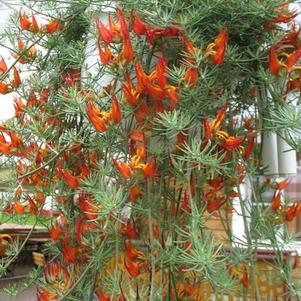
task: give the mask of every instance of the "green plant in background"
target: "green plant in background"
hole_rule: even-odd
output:
[[[298,101],[300,90],[300,68],[298,64],[301,53],[299,31],[295,25],[284,28],[282,24],[292,24],[297,13],[289,11],[288,4],[280,1],[247,1],[129,0],[117,2],[88,0],[48,1],[25,1],[18,15],[12,17],[13,26],[2,34],[2,44],[11,49],[15,62],[9,67],[3,58],[0,62],[0,94],[15,93],[15,117],[1,125],[0,152],[14,170],[5,182],[10,193],[2,202],[3,210],[9,214],[35,216],[35,222],[48,226],[51,239],[45,246],[46,264],[37,282],[38,300],[192,300],[202,300],[212,295],[239,294],[245,299],[262,300],[258,282],[257,249],[263,246],[259,238],[266,238],[264,244],[275,254],[275,274],[288,285],[289,293],[300,299],[300,285],[292,279],[292,271],[297,265],[285,259],[279,236],[287,242],[287,230],[279,234],[279,226],[291,221],[301,212],[301,205],[280,197],[288,182],[260,184],[249,180],[264,173],[260,135],[271,131],[279,133],[292,148],[298,149],[299,141],[294,132],[298,128]],[[245,238],[240,242],[232,233],[231,222],[234,200],[239,201],[245,230]],[[217,240],[208,225],[213,218],[220,220],[228,239],[224,244]],[[255,209],[250,208],[250,202],[241,191],[245,181],[251,182]],[[271,204],[264,206],[263,191],[275,189]],[[91,65],[87,60],[92,51],[99,58]],[[51,210],[43,209],[47,198],[51,201]],[[45,223],[45,214],[51,221]]]

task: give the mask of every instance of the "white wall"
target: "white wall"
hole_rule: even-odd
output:
[[[16,0],[15,1],[7,0],[5,1],[1,0],[0,5],[0,32],[1,32],[6,28],[8,27],[9,23],[9,16],[14,10],[18,11],[19,9],[18,4],[17,6],[18,1]],[[3,120],[10,118],[15,115],[14,114],[13,99],[13,95],[12,93],[5,95],[0,95],[0,121]],[[15,58],[11,58],[11,56],[10,51],[5,48],[0,46],[0,54],[5,60],[8,66],[8,67],[12,64]]]

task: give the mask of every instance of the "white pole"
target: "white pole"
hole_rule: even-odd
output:
[[[278,158],[279,174],[283,175],[296,174],[297,172],[297,164],[296,151],[291,148],[284,139],[282,139],[279,135],[277,138]]]
[[[266,170],[265,175],[276,175],[279,173],[278,164],[278,156],[277,141],[277,137],[276,133],[265,133],[263,136],[263,151],[262,155],[263,163],[264,167],[267,167],[267,172]]]
[[[87,39],[87,43],[85,51],[85,59],[82,67],[82,71],[81,76],[84,81],[88,82],[89,76],[97,76],[98,72],[102,66],[101,60],[100,62],[97,46],[97,40],[93,34],[89,33]],[[98,79],[97,83],[100,85],[101,89],[102,88],[108,85],[112,80],[112,75],[104,74]],[[108,25],[108,16],[113,11],[108,9],[102,12],[98,16],[99,20],[106,25]],[[92,20],[90,25],[92,33],[96,27],[95,20]]]

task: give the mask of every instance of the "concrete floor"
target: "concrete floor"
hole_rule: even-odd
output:
[[[33,286],[25,290],[19,295],[15,297],[9,297],[2,292],[3,288],[7,287],[8,285],[17,284],[15,285],[21,284],[22,280],[22,278],[20,279],[9,279],[11,280],[0,279],[0,301],[35,301],[36,299],[36,290],[35,286]],[[29,272],[30,272],[33,267],[33,266],[30,265],[26,266],[19,266],[13,269],[13,276],[16,276],[25,275]]]
[[[36,291],[35,287],[31,287],[23,291],[20,295],[13,297],[8,297],[2,293],[0,293],[0,300],[3,301],[35,301],[36,299]]]

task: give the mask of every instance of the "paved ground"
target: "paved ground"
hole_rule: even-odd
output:
[[[35,301],[36,299],[36,292],[35,287],[29,287],[31,288],[27,289],[19,295],[15,297],[8,297],[2,293],[0,293],[0,300],[3,301]]]
[[[0,301],[35,301],[36,299],[36,291],[34,286],[29,288],[24,291],[19,295],[16,297],[9,297],[2,293],[2,289],[8,286],[9,285],[14,284],[19,285],[21,280],[6,280],[0,279]],[[15,276],[20,275],[26,275],[32,268],[32,266],[27,266],[25,267],[19,267],[14,270],[14,274]]]

